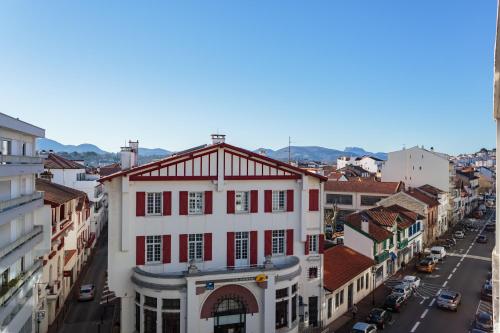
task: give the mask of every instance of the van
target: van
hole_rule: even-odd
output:
[[[446,255],[446,251],[444,247],[440,246],[433,246],[430,251],[430,255],[431,257],[439,260],[443,260],[444,259]]]

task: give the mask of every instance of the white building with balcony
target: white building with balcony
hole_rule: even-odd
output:
[[[319,326],[322,320],[322,286],[323,211],[321,201],[324,177],[225,143],[222,135],[215,135],[212,144],[199,147],[138,167],[131,163],[121,163],[132,167],[101,179],[109,196],[109,216],[108,271],[109,287],[121,300],[121,332],[230,332],[235,331],[256,332],[298,332],[300,326]]]
[[[35,141],[37,137],[44,137],[45,131],[40,128],[0,113],[0,332],[33,332],[37,324],[37,316],[43,316],[46,310],[43,306],[43,302],[39,302],[39,290],[43,288],[42,271],[42,261],[37,258],[48,252],[50,245],[50,211],[43,207],[43,195],[36,191],[35,184],[36,174],[43,171],[43,160],[35,154]]]

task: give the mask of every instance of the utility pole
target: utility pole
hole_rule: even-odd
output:
[[[288,150],[288,163],[291,164],[291,138],[289,135]]]

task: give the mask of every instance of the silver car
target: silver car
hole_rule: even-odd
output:
[[[439,308],[443,308],[455,311],[459,310],[458,309],[458,307],[461,301],[461,294],[458,292],[447,290],[440,292],[436,300],[436,304]]]
[[[78,300],[81,301],[89,301],[94,299],[95,287],[93,284],[84,284],[86,285],[81,285],[79,292]]]

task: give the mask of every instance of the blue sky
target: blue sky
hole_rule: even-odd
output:
[[[46,136],[66,144],[93,143],[108,151],[116,151],[127,139],[139,139],[141,146],[178,150],[208,142],[209,134],[217,131],[227,134],[229,143],[252,149],[260,147],[279,148],[286,146],[290,135],[294,145],[316,145],[334,148],[360,146],[373,151],[389,151],[419,144],[449,153],[472,151],[494,145],[495,133],[492,111],[492,80],[496,1],[400,1],[167,1],[130,2],[122,1],[12,1],[0,2],[0,111],[46,128]]]

